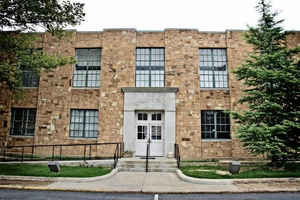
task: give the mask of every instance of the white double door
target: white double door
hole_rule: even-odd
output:
[[[150,151],[149,150],[150,156],[163,156],[164,154],[164,134],[163,136],[164,128],[164,123],[163,118],[164,120],[163,112],[137,112],[136,115],[136,156],[146,156],[147,148],[147,143],[149,143]]]

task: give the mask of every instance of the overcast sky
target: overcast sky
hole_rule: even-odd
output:
[[[85,21],[79,26],[68,28],[74,28],[80,31],[101,31],[106,28],[135,28],[138,30],[154,30],[161,31],[167,28],[188,28],[197,29],[201,31],[224,31],[227,29],[247,29],[247,25],[256,25],[258,17],[255,7],[257,0],[72,0],[85,3],[85,10],[86,16]],[[285,19],[284,28],[288,30],[300,30],[300,0],[272,0],[273,9],[280,11],[280,18]]]

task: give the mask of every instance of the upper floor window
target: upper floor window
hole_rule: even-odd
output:
[[[39,85],[39,78],[40,80],[39,74],[32,69],[32,63],[34,59],[42,54],[42,50],[41,48],[33,49],[30,48],[25,50],[23,55],[22,56],[26,59],[23,59],[24,63],[21,63],[22,79],[22,86],[25,87],[38,87]]]
[[[24,68],[21,68],[22,72],[22,86],[25,87],[38,87],[39,85],[39,78],[40,78],[38,74],[32,70]]]
[[[36,113],[36,109],[20,108],[12,108],[11,115],[11,122],[10,135],[23,136],[33,136],[34,134],[35,127]]]
[[[74,69],[73,78],[73,87],[88,88],[88,87],[95,88],[99,87],[100,83],[101,60],[101,49],[99,48],[86,49],[88,48],[84,49],[75,49],[75,55],[77,62]]]
[[[220,111],[210,110],[205,110],[201,111],[201,125],[202,139],[230,139],[230,118],[228,113],[224,113],[224,111],[218,110]]]
[[[136,51],[136,87],[164,87],[165,71],[165,55],[164,48],[137,48]]]
[[[228,81],[227,62],[226,49],[199,49],[199,54],[200,82],[200,87],[203,88],[228,88]]]
[[[90,110],[76,109],[72,109],[71,111],[70,130],[70,137],[90,138],[96,138],[98,135],[98,110]]]

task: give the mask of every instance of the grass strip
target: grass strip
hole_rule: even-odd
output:
[[[25,176],[32,176],[53,177],[90,177],[101,176],[107,174],[111,172],[111,168],[99,167],[91,167],[69,166],[60,166],[60,172],[56,173],[50,171],[47,165],[29,164],[0,164],[0,175],[4,175]]]
[[[254,167],[252,166],[241,166],[241,169],[239,174],[230,175],[224,174],[226,175],[217,174],[216,172],[217,170],[228,171],[226,167],[218,166],[187,166],[181,167],[182,172],[186,175],[192,177],[198,178],[217,179],[234,179],[261,178],[279,178],[296,177],[300,177],[300,164],[290,164],[292,165],[288,165],[283,169],[273,169],[265,165],[258,165]],[[209,170],[210,171],[205,171],[205,170]]]

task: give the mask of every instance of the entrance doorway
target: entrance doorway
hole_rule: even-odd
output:
[[[164,154],[164,120],[163,112],[136,112],[136,156],[146,156],[147,147],[147,143],[150,142],[150,156],[163,156]]]

